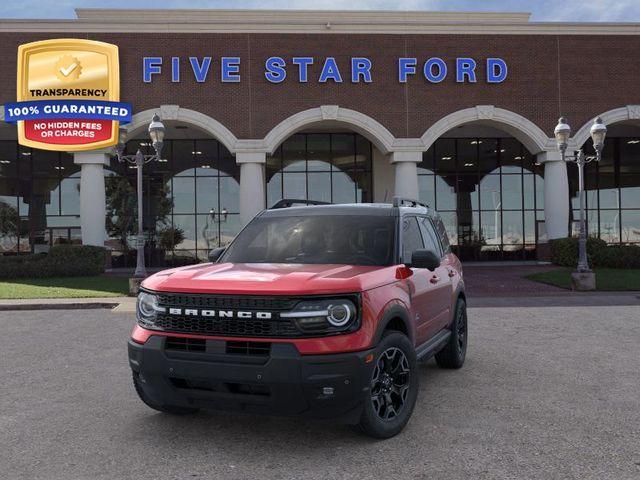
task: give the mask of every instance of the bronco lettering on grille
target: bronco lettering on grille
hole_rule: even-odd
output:
[[[207,317],[229,318],[250,319],[254,318],[256,319],[267,320],[272,319],[272,312],[252,311],[243,311],[221,310],[190,309],[174,308],[172,307],[168,309],[170,315],[198,316]]]

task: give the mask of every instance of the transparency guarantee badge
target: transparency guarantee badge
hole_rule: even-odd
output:
[[[22,45],[18,48],[17,102],[5,104],[5,121],[18,124],[18,140],[21,145],[47,150],[68,151],[83,151],[107,147],[117,144],[119,124],[131,122],[131,104],[119,102],[120,94],[118,46],[96,41],[76,39],[57,39],[34,42]]]

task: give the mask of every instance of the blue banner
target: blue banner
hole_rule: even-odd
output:
[[[95,100],[38,100],[9,103],[5,104],[5,121],[9,123],[26,120],[55,119],[113,120],[122,123],[130,123],[132,114],[132,108],[130,103]]]

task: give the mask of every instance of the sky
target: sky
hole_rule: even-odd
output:
[[[75,18],[74,8],[217,8],[274,9],[317,9],[386,10],[461,11],[512,11],[532,13],[532,21],[597,22],[640,22],[640,0],[449,0],[324,0],[320,2],[316,0],[136,0],[117,1],[96,0],[21,0],[17,1],[5,1],[0,12],[0,18]]]

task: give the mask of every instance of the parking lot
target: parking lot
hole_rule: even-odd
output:
[[[133,321],[131,314],[116,314],[107,310],[0,312],[0,327],[2,331],[0,417],[0,479],[172,479],[213,478],[236,479],[443,478],[640,479],[640,306],[606,307],[472,308],[469,313],[470,343],[466,366],[460,371],[440,371],[431,360],[421,367],[421,390],[413,418],[404,433],[388,441],[371,441],[343,426],[320,422],[206,412],[190,417],[168,417],[148,409],[137,398],[131,385],[125,344]]]

